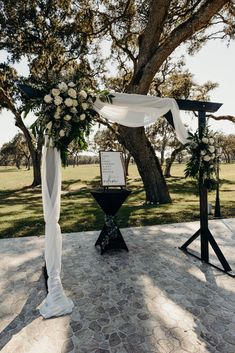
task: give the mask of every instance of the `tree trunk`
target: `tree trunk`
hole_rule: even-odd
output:
[[[161,155],[160,159],[160,163],[161,167],[162,167],[164,163],[164,161],[165,157],[164,159],[165,151],[164,149],[161,149],[160,154]]]
[[[131,155],[132,154],[128,153],[125,159],[125,168],[126,176],[130,175],[129,174],[128,172],[129,166]]]
[[[27,165],[26,166],[27,170],[30,170],[30,161],[31,157],[29,156],[30,157],[26,157],[26,163]]]
[[[166,160],[166,164],[165,168],[164,173],[165,178],[167,178],[171,177],[171,167],[173,163],[172,158],[167,158]]]
[[[31,185],[33,187],[37,187],[35,186],[41,185],[41,152],[35,151],[33,152],[35,153],[31,153],[32,162],[33,170],[33,181]]]
[[[121,134],[121,142],[130,153],[133,157],[137,165],[138,170],[143,182],[146,195],[146,203],[156,204],[159,203],[170,203],[171,199],[168,190],[165,180],[163,176],[160,164],[150,143],[145,134],[144,128],[130,128],[122,126],[118,126]]]

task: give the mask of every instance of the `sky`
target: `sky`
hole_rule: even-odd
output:
[[[194,76],[194,80],[199,84],[202,84],[209,80],[219,83],[219,87],[210,93],[212,103],[213,102],[224,103],[215,115],[235,115],[235,72],[234,68],[235,52],[235,42],[232,42],[229,47],[221,41],[217,40],[209,43],[193,56],[186,55],[186,66]],[[11,140],[19,130],[14,126],[14,119],[12,115],[4,110],[0,115],[0,148],[2,144]],[[235,124],[230,122],[224,121],[215,122],[213,119],[210,119],[210,126],[215,131],[220,131],[228,134],[232,133],[235,134]],[[188,114],[181,113],[182,119],[188,125],[194,129],[197,123],[195,118],[191,118]],[[27,66],[25,62],[16,65],[16,69],[22,74],[27,74]],[[30,117],[25,120],[27,127],[33,122],[33,118]],[[182,48],[175,52],[176,57],[177,56],[184,54]],[[4,61],[6,57],[4,53],[0,53],[0,62]]]

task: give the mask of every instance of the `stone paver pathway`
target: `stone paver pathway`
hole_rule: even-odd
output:
[[[129,248],[129,254],[124,251],[107,253],[102,256],[94,246],[99,232],[75,233],[63,236],[63,269],[62,276],[65,292],[74,300],[75,306],[72,315],[44,320],[39,314],[38,307],[46,295],[42,273],[44,238],[0,239],[0,349],[2,353],[156,353],[235,353],[235,279],[186,255],[177,248],[197,230],[198,222],[166,225],[124,229],[122,233]],[[235,219],[210,221],[210,228],[231,266],[235,269]],[[217,261],[212,254],[211,261]]]

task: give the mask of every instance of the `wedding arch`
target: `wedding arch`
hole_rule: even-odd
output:
[[[62,241],[61,230],[59,225],[60,209],[61,179],[61,161],[60,152],[55,146],[51,145],[49,140],[46,135],[42,156],[42,188],[43,208],[45,224],[45,259],[48,278],[47,282],[48,290],[48,294],[40,308],[41,315],[45,318],[49,318],[55,316],[59,316],[71,313],[74,305],[71,299],[65,295],[61,281],[60,275],[61,269]],[[112,93],[112,102],[106,100],[102,100],[98,98],[92,101],[93,109],[102,117],[115,123],[130,127],[137,127],[146,126],[154,122],[163,115],[174,128],[179,141],[185,145],[188,141],[188,133],[180,118],[179,109],[183,110],[198,111],[199,130],[199,134],[203,135],[206,123],[206,112],[216,112],[222,104],[217,103],[193,101],[187,100],[175,100],[171,98],[161,98],[143,95],[119,93]],[[209,252],[208,245],[211,245],[219,260],[223,268],[222,271],[230,274],[231,269],[228,263],[211,233],[208,227],[208,216],[207,209],[208,205],[207,196],[207,189],[202,180],[202,174],[199,180],[200,206],[200,228],[180,249],[188,252],[187,248],[200,234],[201,246],[201,260],[209,264]],[[81,94],[85,96],[84,90]],[[55,91],[55,100],[57,95]]]

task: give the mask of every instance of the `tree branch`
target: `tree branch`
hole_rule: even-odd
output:
[[[146,55],[144,52],[144,46],[141,46],[141,48],[138,60],[138,68],[135,73],[128,89],[129,92],[147,94],[149,87],[154,76],[168,56],[182,43],[189,39],[197,32],[207,27],[211,20],[225,5],[229,3],[229,0],[206,0],[193,15],[173,29],[159,47],[154,46],[155,52],[151,51],[151,57]]]
[[[229,3],[229,0],[207,0],[198,10],[195,14],[175,28],[166,39],[158,49],[153,56],[151,61],[148,65],[154,65],[159,67],[158,61],[160,56],[166,58],[183,42],[189,39],[192,35],[208,26],[208,24],[215,14],[216,14],[223,8],[225,4]]]
[[[147,25],[144,31],[139,37],[139,57],[141,61],[144,58],[146,61],[146,53],[148,53],[147,57],[150,58],[158,45],[160,37],[162,32],[162,28],[170,6],[171,0],[152,0],[152,4],[150,5],[150,9],[148,21]]]
[[[32,138],[21,117],[21,115],[20,113],[15,107],[11,100],[0,86],[0,101],[3,101],[5,104],[7,108],[7,109],[11,111],[15,117],[15,125],[20,128],[23,133],[28,144],[29,149],[34,153],[35,151],[32,140]]]
[[[235,116],[228,115],[220,116],[215,116],[212,114],[206,115],[207,118],[211,118],[218,121],[221,120],[227,120],[232,122],[235,123]]]

